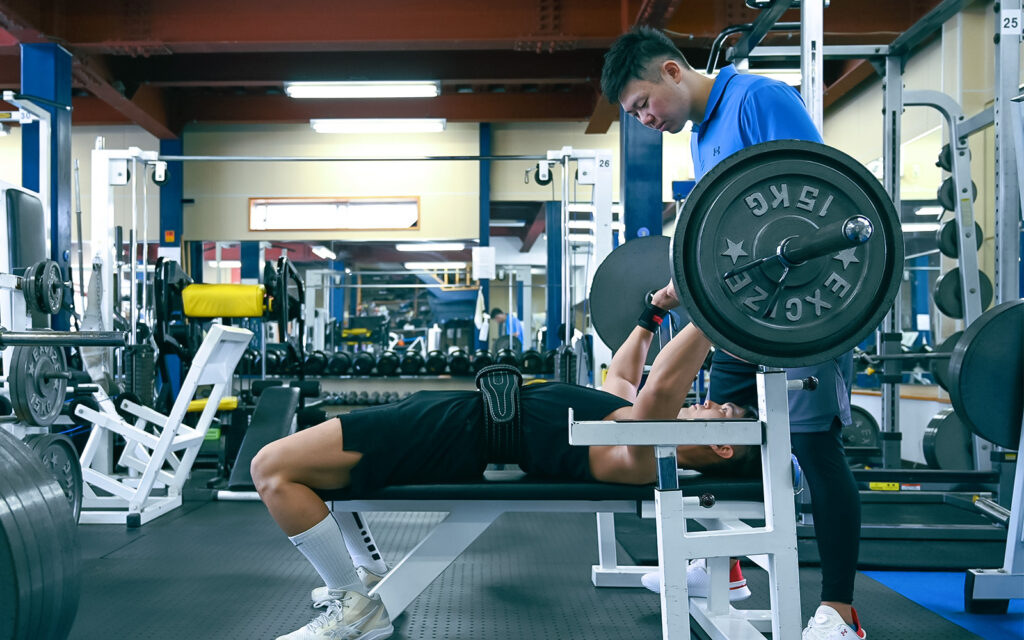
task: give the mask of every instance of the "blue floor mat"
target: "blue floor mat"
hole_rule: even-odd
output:
[[[1011,600],[1008,613],[1004,615],[985,615],[964,613],[963,606],[964,572],[911,572],[889,571],[864,571],[863,573],[909,599],[925,607],[952,622],[989,640],[1024,640],[1024,600]]]

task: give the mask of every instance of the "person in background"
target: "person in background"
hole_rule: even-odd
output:
[[[498,337],[509,336],[513,336],[519,339],[519,345],[525,345],[525,338],[523,324],[513,313],[507,313],[496,307],[491,310],[490,315],[493,320],[498,324],[499,330]]]

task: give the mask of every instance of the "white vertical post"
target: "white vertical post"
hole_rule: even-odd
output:
[[[820,133],[823,129],[823,21],[824,0],[804,0],[801,5],[801,93],[807,109],[815,126]]]

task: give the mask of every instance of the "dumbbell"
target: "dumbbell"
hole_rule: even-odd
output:
[[[352,358],[347,352],[342,351],[331,354],[329,358],[327,368],[328,373],[335,375],[345,375],[351,367],[352,363]]]
[[[437,350],[433,350],[428,353],[428,355],[425,363],[426,373],[436,375],[444,373],[447,366],[447,360],[443,351]]]
[[[555,370],[556,350],[552,349],[545,352],[544,357],[544,373],[549,374],[553,374]]]
[[[358,400],[358,392],[354,391],[350,391],[344,394],[344,404],[349,405],[356,405]]]
[[[377,373],[380,375],[389,376],[396,375],[400,365],[400,359],[394,351],[388,350],[382,353],[377,361]]]
[[[317,350],[308,352],[305,356],[302,368],[304,374],[309,375],[320,375],[324,373],[328,364],[328,357],[324,352]]]
[[[483,368],[492,364],[494,364],[494,360],[490,353],[483,348],[475,350],[471,364],[471,369],[474,374],[478,372]]]
[[[360,405],[365,405],[369,404],[369,396],[368,392],[364,391],[360,391],[357,395],[355,404]]]
[[[419,351],[412,350],[414,351],[407,351],[402,358],[400,364],[401,372],[405,375],[414,375],[419,374],[424,365],[424,360]]]
[[[499,364],[504,364],[514,366],[518,368],[520,367],[520,360],[516,352],[508,348],[503,348],[498,350],[495,357],[495,362]]]
[[[448,365],[450,372],[454,375],[465,375],[469,373],[470,369],[470,361],[466,352],[461,349],[455,349],[450,355]]]
[[[358,375],[369,375],[375,366],[375,360],[373,354],[367,351],[361,351],[355,355],[352,364],[353,372]]]
[[[543,358],[539,352],[532,349],[524,351],[521,361],[521,368],[524,373],[538,374],[543,372],[544,363]]]
[[[374,391],[369,393],[368,400],[367,404],[373,405],[377,405],[382,404],[381,395],[380,391]]]
[[[276,350],[267,350],[265,358],[266,362],[266,372],[269,374],[278,374],[282,372],[282,365],[281,367],[282,360],[280,352]]]

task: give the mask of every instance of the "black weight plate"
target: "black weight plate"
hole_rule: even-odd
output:
[[[958,227],[955,219],[950,219],[944,223],[936,233],[936,242],[940,252],[947,257],[957,259],[959,254],[958,245]],[[975,221],[975,235],[977,248],[980,248],[984,240],[983,231],[979,224]]]
[[[55,314],[60,311],[63,300],[63,280],[59,266],[55,261],[45,260],[39,264],[34,274],[36,285],[37,306],[40,311],[49,314]]]
[[[952,178],[948,177],[942,182],[936,193],[936,198],[940,205],[946,210],[955,212],[956,196]],[[976,200],[977,196],[977,186],[972,179],[971,185],[972,191],[972,202]]]
[[[7,453],[7,449],[16,446],[23,446],[18,440],[4,430],[0,428],[0,467],[6,470],[0,476],[0,528],[6,541],[6,548],[0,550],[0,556],[6,556],[8,562],[0,557],[0,566],[9,564],[13,571],[0,575],[4,585],[4,591],[12,594],[14,600],[2,605],[11,610],[12,618],[0,619],[0,626],[9,624],[14,630],[8,638],[32,638],[36,632],[39,624],[43,583],[44,561],[40,554],[28,515],[19,494],[29,486],[20,468]]]
[[[522,352],[522,343],[518,336],[514,335],[505,335],[496,339],[494,349],[496,351],[503,349],[508,349],[518,354]]]
[[[22,553],[29,567],[28,572],[18,578],[28,580],[29,590],[27,598],[17,605],[24,622],[19,627],[26,629],[24,638],[50,638],[48,627],[52,618],[59,617],[61,603],[53,596],[62,596],[63,588],[58,582],[61,578],[61,551],[54,522],[47,507],[45,495],[39,490],[47,483],[42,478],[39,460],[19,442],[17,446],[6,444],[0,447],[0,468],[15,470],[17,475],[9,478],[0,477],[0,496],[5,496],[6,506],[11,509],[13,519],[22,537],[22,545],[13,548],[15,554]],[[55,486],[55,482],[50,480],[49,484]]]
[[[929,369],[937,384],[944,389],[948,391],[949,387],[949,368],[950,360],[946,358],[932,358],[929,363]],[[936,353],[947,353],[951,355],[957,343],[963,332],[958,330],[946,338],[936,349]]]
[[[79,522],[83,490],[82,471],[78,454],[71,440],[65,436],[53,434],[44,434],[27,437],[26,442],[39,458],[50,473],[54,476],[61,488],[71,508],[75,522]]]
[[[923,450],[925,459],[930,468],[949,470],[974,470],[971,433],[958,417],[953,409],[943,409],[928,424],[924,432],[923,441]]]
[[[33,452],[23,447],[6,450],[35,489],[23,492],[23,500],[39,507],[33,507],[38,525],[47,528],[45,534],[36,533],[37,540],[49,577],[44,586],[44,597],[43,615],[45,632],[35,637],[61,639],[66,637],[77,611],[80,587],[78,570],[79,560],[76,525],[69,505],[60,486],[41,464]]]
[[[843,427],[841,435],[844,446],[851,447],[880,447],[880,428],[874,417],[865,408],[855,405],[851,405],[851,412],[852,424]]]
[[[659,235],[642,237],[631,240],[613,250],[597,268],[592,281],[589,298],[590,315],[595,329],[602,341],[614,352],[623,344],[637,325],[637,321],[645,307],[645,299],[648,292],[661,289],[668,283],[672,273],[670,248],[672,243],[668,237]],[[658,337],[653,341],[648,353],[647,363],[651,364],[663,344],[667,343],[670,338],[670,320],[666,320],[661,326]],[[682,308],[673,310],[682,317],[677,329],[690,321]]]
[[[934,300],[936,308],[947,317],[961,319],[964,315],[964,311],[959,267],[955,267],[940,276],[936,281],[934,291]],[[979,285],[982,311],[986,310],[991,304],[993,297],[993,286],[991,281],[984,272],[979,272]]]
[[[36,263],[27,267],[22,275],[21,286],[23,296],[26,306],[29,311],[33,311],[40,312],[38,300],[38,294],[35,275],[35,271],[41,263]]]
[[[879,325],[897,293],[903,268],[904,248],[899,219],[892,202],[879,183],[859,162],[841,152],[821,144],[799,141],[778,141],[755,145],[729,156],[702,178],[686,200],[672,240],[673,276],[691,320],[718,346],[743,359],[772,366],[799,367],[829,360],[853,348]],[[748,262],[775,254],[778,244],[789,235],[804,234],[855,215],[867,216],[874,230],[868,243],[794,265],[773,308],[766,309],[779,274],[771,266],[755,268],[725,280],[722,275]]]
[[[64,402],[67,385],[67,379],[53,377],[45,379],[47,374],[67,373],[66,359],[62,348],[54,346],[37,346],[16,346],[11,348],[10,368],[7,372],[11,398],[16,414],[22,421],[35,425],[46,426],[51,425],[59,415]]]
[[[1024,395],[1021,390],[1024,383],[1024,325],[1024,298],[1003,303],[988,311],[968,326],[954,348],[950,363],[950,398],[956,413],[973,432],[997,445],[1015,450],[1019,447],[1022,416],[1024,412]]]

